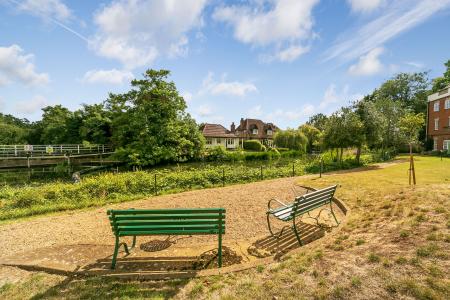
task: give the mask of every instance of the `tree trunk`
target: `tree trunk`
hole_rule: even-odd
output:
[[[342,164],[343,150],[343,148],[341,148],[340,157],[340,163]]]

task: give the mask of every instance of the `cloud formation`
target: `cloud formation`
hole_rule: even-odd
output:
[[[102,83],[109,84],[120,85],[127,82],[130,82],[134,77],[133,73],[129,71],[123,70],[112,69],[110,70],[91,70],[85,73],[82,80],[83,82],[93,84]]]
[[[192,29],[200,27],[202,23],[202,13],[207,1],[203,0],[188,0],[180,1],[170,0],[166,1],[132,0],[116,0],[100,9],[94,16],[94,21],[97,26],[97,31],[89,45],[98,55],[120,61],[126,69],[131,69],[152,64],[158,56],[176,57],[186,55],[188,48],[188,34]]]
[[[383,70],[383,65],[379,59],[379,56],[385,51],[381,46],[370,51],[365,55],[361,56],[356,64],[350,66],[348,71],[351,75],[360,76],[367,76],[377,74]]]
[[[385,0],[347,0],[352,10],[352,11],[356,12],[367,13],[372,11],[378,8],[383,4],[384,4]]]
[[[62,22],[67,20],[71,18],[72,14],[69,8],[63,3],[59,0],[26,0],[21,2],[17,2],[17,8],[21,11],[40,17],[46,19],[55,19]]]
[[[380,47],[388,41],[402,33],[409,30],[422,23],[438,12],[446,8],[450,7],[450,0],[405,0],[403,1],[391,1],[385,8],[382,13],[364,25],[346,32],[336,40],[334,44],[325,52],[325,61],[336,59],[345,62],[358,58],[376,48]]]
[[[236,5],[222,6],[215,9],[212,17],[217,21],[225,22],[233,27],[235,39],[243,43],[258,47],[273,47],[272,53],[264,53],[265,61],[277,60],[282,61],[292,61],[309,50],[307,43],[314,35],[312,30],[313,24],[312,10],[319,0],[262,0],[260,1],[255,1],[242,5]]]
[[[31,100],[21,101],[17,103],[15,107],[17,111],[26,114],[32,114],[49,105],[49,103],[45,97],[38,95],[34,96]]]
[[[228,95],[242,97],[246,96],[248,93],[257,92],[259,91],[254,84],[249,82],[230,81],[226,81],[225,75],[220,81],[214,81],[214,73],[210,72],[203,81],[202,86],[198,94],[224,95]]]
[[[18,45],[15,44],[8,47],[0,47],[0,86],[14,82],[18,82],[27,85],[41,85],[49,83],[49,75],[46,73],[39,73],[35,70],[35,66],[33,62],[34,58],[34,54],[24,54],[24,50]]]

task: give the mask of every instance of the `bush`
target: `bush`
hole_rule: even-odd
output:
[[[228,154],[228,152],[224,146],[215,146],[210,148],[209,147],[206,151],[206,155],[205,156],[206,160],[211,161],[225,161],[230,160],[230,158]]]
[[[256,151],[262,151],[262,149],[263,145],[257,140],[246,140],[248,141],[244,141],[243,146],[245,150]]]
[[[276,149],[280,152],[284,152],[289,151],[289,148],[288,148],[276,147],[278,148],[274,148]]]

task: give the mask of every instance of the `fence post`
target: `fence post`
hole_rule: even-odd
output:
[[[224,188],[225,184],[225,170],[223,167],[222,172],[222,185]]]
[[[322,177],[323,167],[323,158],[321,158],[320,163],[320,179]]]
[[[260,177],[262,181],[263,179],[263,167],[261,164],[260,169]]]
[[[295,177],[295,163],[293,163],[292,166],[292,176]]]
[[[158,175],[154,174],[154,193],[157,197],[158,194],[157,185],[157,176]]]

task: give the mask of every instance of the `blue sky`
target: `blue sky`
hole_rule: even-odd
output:
[[[0,111],[33,120],[40,119],[42,106],[60,104],[74,110],[84,103],[98,103],[106,99],[109,92],[123,92],[129,90],[129,80],[140,75],[148,68],[172,70],[171,78],[187,101],[189,111],[198,122],[212,122],[227,125],[244,117],[252,117],[274,122],[281,127],[296,127],[318,111],[327,114],[369,92],[397,72],[430,71],[430,77],[440,76],[444,70],[443,63],[450,58],[450,43],[447,38],[450,27],[450,0],[404,0],[398,1],[376,0],[251,0],[247,1],[189,0],[146,1],[142,0],[98,1],[40,0],[0,0]]]

